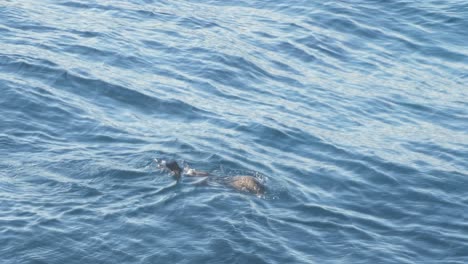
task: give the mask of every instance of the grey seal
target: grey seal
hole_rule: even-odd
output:
[[[259,181],[255,177],[247,175],[237,175],[230,177],[225,177],[227,184],[231,187],[237,190],[257,195],[264,195],[266,191],[265,186]],[[198,170],[187,167],[185,167],[183,171],[175,160],[167,161],[163,161],[159,162],[156,160],[158,163],[158,167],[167,170],[178,180],[181,178],[182,173],[187,176],[194,177],[204,177],[215,176],[207,172]]]

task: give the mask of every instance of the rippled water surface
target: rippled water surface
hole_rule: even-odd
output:
[[[0,263],[433,263],[468,263],[468,2],[459,0],[432,1],[370,0],[342,1],[170,1],[132,0],[68,1],[2,0],[0,9]],[[200,184],[199,180],[185,176],[177,183],[171,175],[157,168],[155,159],[172,159],[195,168],[213,173],[211,184]],[[233,189],[222,180],[239,174],[255,176],[266,185],[267,193],[259,197]]]

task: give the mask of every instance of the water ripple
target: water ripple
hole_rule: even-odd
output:
[[[0,212],[1,260],[6,263],[152,263],[156,262],[315,263],[466,263],[467,232],[466,215],[468,176],[468,108],[466,86],[468,67],[467,4],[461,0],[420,2],[359,0],[346,2],[262,1],[114,1],[49,0],[0,3],[0,155]],[[208,182],[184,176],[178,182],[166,172],[159,170],[153,159],[173,159],[184,165],[214,174]],[[266,185],[266,195],[258,197],[237,191],[227,184],[232,176],[251,175]]]

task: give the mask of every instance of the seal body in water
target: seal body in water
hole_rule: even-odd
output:
[[[227,178],[226,177],[227,184],[237,190],[250,193],[257,195],[261,195],[265,194],[266,189],[264,185],[258,181],[255,177],[246,175],[237,175]],[[186,167],[183,171],[181,169],[176,161],[162,161],[158,162],[158,166],[165,169],[170,171],[176,178],[178,180],[180,179],[182,172],[184,172],[185,175],[195,177],[203,177],[214,176],[209,173],[204,171],[201,171]]]

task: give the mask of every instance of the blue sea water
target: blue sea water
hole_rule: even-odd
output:
[[[432,1],[374,0],[333,1],[248,1],[54,0],[0,1],[0,263],[382,263],[468,263],[468,2],[460,0]],[[241,192],[222,184],[201,185],[187,176],[177,183],[171,175],[157,168],[155,159],[173,159],[224,178],[244,173],[261,179],[268,191],[261,197]]]

